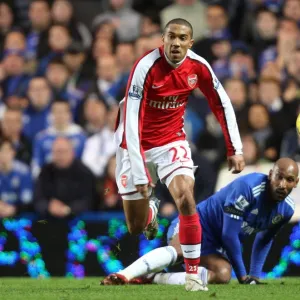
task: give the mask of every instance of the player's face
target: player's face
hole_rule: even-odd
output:
[[[188,27],[184,25],[174,24],[170,24],[166,29],[163,36],[164,50],[171,62],[176,63],[180,62],[184,58],[186,54],[188,49],[192,47],[194,41],[191,37],[191,32]]]
[[[272,170],[271,170],[269,175],[271,194],[272,198],[275,202],[279,202],[282,201],[291,193],[292,189],[296,187],[299,180],[297,176],[293,173],[295,172],[293,167],[292,166],[286,169],[277,167],[276,167]]]

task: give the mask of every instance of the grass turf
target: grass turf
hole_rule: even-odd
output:
[[[232,281],[229,285],[209,285],[209,292],[186,292],[183,286],[143,285],[137,286],[99,286],[99,278],[88,278],[81,280],[59,278],[45,279],[40,280],[24,278],[0,278],[0,299],[11,300],[25,299],[32,300],[74,300],[78,299],[82,300],[123,299],[140,299],[144,300],[165,299],[169,300],[194,299],[201,299],[244,300],[282,300],[300,299],[300,278],[287,278],[265,281],[269,284],[256,286],[252,285],[245,286],[239,285],[236,281]]]

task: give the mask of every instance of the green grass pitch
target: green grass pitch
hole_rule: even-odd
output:
[[[0,299],[7,300],[72,300],[81,299],[79,300],[125,299],[136,300],[134,299],[151,300],[161,299],[172,300],[190,299],[231,300],[285,300],[300,299],[300,278],[286,278],[275,280],[267,280],[268,285],[246,286],[239,285],[236,281],[232,281],[229,285],[209,285],[209,292],[186,292],[183,286],[143,285],[137,286],[99,286],[99,278],[88,278],[80,280],[59,278],[45,279],[11,278],[0,278]]]

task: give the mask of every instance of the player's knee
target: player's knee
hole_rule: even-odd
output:
[[[218,270],[216,273],[215,282],[217,284],[225,284],[229,283],[229,282],[231,278],[231,268],[224,267],[219,269]]]
[[[184,191],[180,193],[175,201],[176,201],[179,212],[185,214],[189,214],[194,213],[195,209],[196,209],[195,202],[192,195],[188,195],[191,193],[188,191]]]

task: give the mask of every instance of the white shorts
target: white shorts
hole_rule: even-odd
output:
[[[159,180],[168,187],[173,178],[177,175],[187,175],[194,179],[194,171],[195,167],[191,158],[191,151],[187,141],[177,141],[163,146],[154,148],[144,152],[146,160],[146,164],[153,183],[155,183]],[[137,192],[133,181],[133,177],[131,171],[131,166],[129,156],[127,150],[119,147],[116,154],[116,180],[120,194],[124,200],[138,200],[143,198],[141,194]],[[148,194],[150,196],[153,188],[149,187]]]

